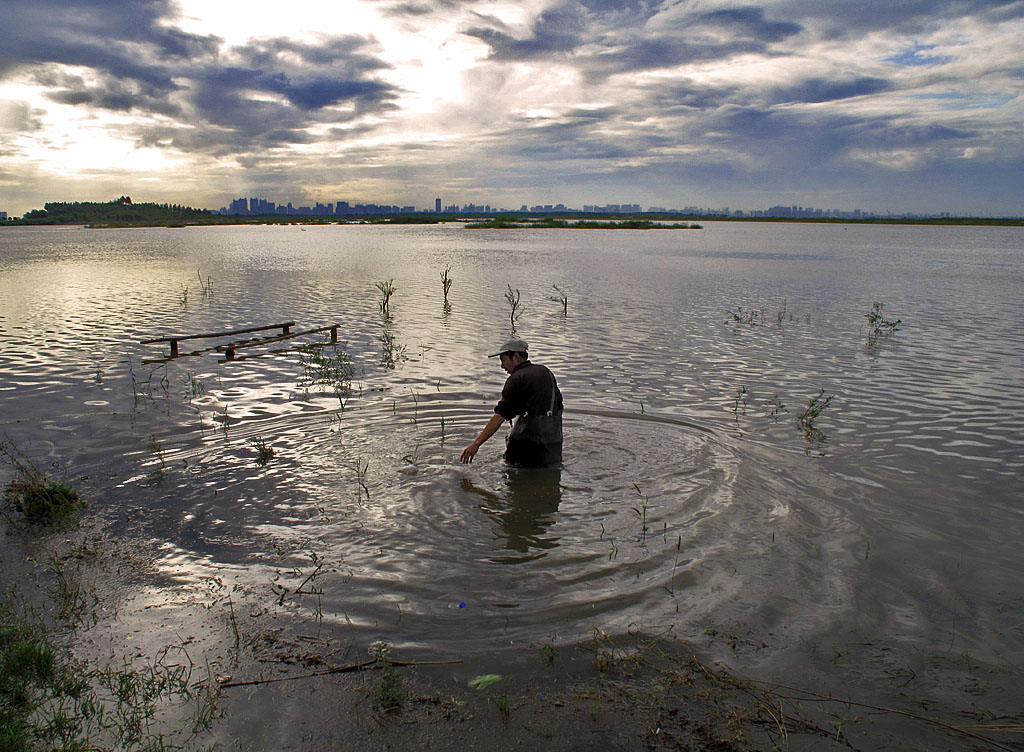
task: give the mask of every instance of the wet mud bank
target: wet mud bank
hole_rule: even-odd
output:
[[[440,749],[656,750],[879,749],[1020,749],[963,722],[831,697],[805,688],[741,678],[715,657],[731,651],[736,657],[768,647],[753,635],[709,631],[702,645],[690,645],[668,633],[602,634],[570,643],[540,643],[465,657],[413,649],[395,651],[356,632],[331,630],[284,606],[282,600],[213,578],[196,583],[176,578],[156,565],[160,544],[123,528],[118,538],[109,535],[109,516],[88,512],[75,526],[43,534],[8,531],[3,540],[4,589],[31,603],[30,611],[45,618],[53,640],[90,677],[116,666],[137,676],[175,669],[188,674],[189,697],[156,696],[147,730],[117,739],[123,728],[94,732],[116,748],[139,749],[157,743],[193,750],[339,750]]]

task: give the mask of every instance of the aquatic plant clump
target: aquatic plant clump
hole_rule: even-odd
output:
[[[561,303],[563,316],[567,316],[568,297],[558,286],[553,284],[552,289],[557,293],[557,297],[549,297],[549,299]]]
[[[824,389],[820,389],[817,395],[810,399],[807,406],[798,417],[797,421],[807,440],[816,443],[824,441],[824,434],[814,425],[815,421],[829,405],[832,401],[835,395],[831,394],[826,396]]]
[[[808,407],[802,412],[798,418],[798,423],[805,428],[813,426],[815,420],[831,402],[835,395],[829,395],[824,398],[824,389],[820,389],[817,395],[816,395],[809,400]]]
[[[316,386],[333,388],[341,396],[351,395],[351,382],[354,375],[354,368],[348,355],[342,348],[336,346],[329,349],[318,345],[310,345],[302,348],[299,352],[300,363],[303,369],[303,377],[299,385],[307,389]]]
[[[726,323],[753,325],[757,325],[760,319],[760,324],[764,325],[764,314],[765,312],[763,308],[759,310],[751,309],[745,310],[742,306],[738,306],[735,311],[730,311],[731,318],[726,321]]]
[[[0,453],[15,467],[17,474],[4,490],[0,510],[4,517],[35,525],[47,525],[66,522],[74,518],[84,505],[76,491],[68,485],[50,480],[26,457],[15,448],[0,443]]]
[[[449,304],[449,293],[453,282],[451,276],[450,277],[451,266],[447,265],[445,269],[440,273],[442,283],[443,297],[443,305],[448,308]]]
[[[382,295],[379,305],[381,313],[387,315],[390,313],[390,300],[396,291],[394,284],[394,279],[378,282],[375,285]]]
[[[274,458],[274,452],[273,448],[263,437],[257,436],[250,442],[252,446],[257,452],[258,455],[256,460],[257,466],[264,467]]]
[[[505,297],[510,306],[510,323],[514,329],[517,318],[521,315],[523,310],[520,301],[521,295],[519,289],[513,289],[509,283],[505,295]]]
[[[82,506],[78,493],[66,484],[47,481],[16,479],[10,483],[4,493],[3,506],[5,512],[11,512],[21,516],[29,524],[50,524],[71,520]]]
[[[873,302],[872,311],[865,315],[871,328],[871,333],[876,335],[881,334],[891,334],[898,330],[899,325],[902,323],[901,319],[891,320],[884,318],[882,311],[884,304],[879,302]]]

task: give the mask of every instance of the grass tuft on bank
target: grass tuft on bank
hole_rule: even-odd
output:
[[[141,664],[124,661],[101,665],[76,658],[72,646],[77,634],[71,616],[43,590],[36,591],[29,580],[24,587],[11,586],[0,598],[0,751],[11,752],[118,750],[129,752],[172,749],[198,750],[218,714],[216,685],[212,677],[194,678],[194,666],[183,648],[162,648],[150,662]],[[58,572],[60,578],[66,580],[66,573]]]
[[[0,748],[9,752],[21,752],[36,748],[46,735],[32,722],[32,716],[43,703],[55,694],[63,694],[73,688],[65,679],[55,660],[55,652],[45,639],[23,624],[9,623],[8,615],[4,614],[3,623],[0,627]]]

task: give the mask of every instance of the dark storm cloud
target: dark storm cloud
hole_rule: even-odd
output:
[[[725,104],[736,100],[740,95],[736,87],[726,86],[709,86],[688,82],[659,85],[655,87],[645,87],[644,91],[654,111],[663,115],[683,114],[698,110],[713,110]]]
[[[146,126],[138,131],[136,143],[140,147],[168,147],[187,152],[199,152],[215,156],[238,156],[260,150],[264,156],[272,150],[284,146],[313,143],[315,139],[299,127],[284,127],[276,128],[258,127],[240,128],[236,126],[224,127],[214,124],[198,129],[174,126]],[[238,148],[240,143],[245,144],[245,149]],[[276,122],[282,122],[279,117]]]
[[[271,66],[283,69],[290,68],[300,70],[307,65],[325,66],[330,65],[350,73],[355,73],[386,68],[387,64],[363,51],[374,46],[373,38],[357,35],[323,37],[315,44],[283,38],[261,39],[235,48],[235,53],[249,60],[256,66]],[[290,57],[297,58],[297,63],[288,61]]]
[[[320,116],[316,113],[323,108],[343,101],[353,104],[355,113],[374,107],[382,95],[382,88],[370,82],[321,80],[293,81],[282,73],[269,73],[258,70],[229,68],[211,70],[194,80],[190,105],[208,122],[224,126],[234,126],[241,130],[257,128],[264,124],[287,121],[295,128],[307,123],[326,121],[335,122],[346,119],[345,115],[333,110]],[[273,100],[257,97],[259,93],[281,95]]]
[[[659,29],[656,33],[639,35],[634,38],[622,34],[618,39],[612,34],[604,35],[600,42],[608,50],[597,53],[587,65],[591,73],[606,74],[674,67],[686,63],[730,58],[740,54],[767,53],[771,44],[800,33],[802,27],[796,23],[774,21],[766,17],[762,8],[742,7],[733,9],[681,15]]]
[[[839,172],[856,168],[872,157],[884,165],[888,155],[909,152],[952,161],[980,136],[970,129],[937,122],[916,122],[898,114],[876,115],[792,106],[839,100],[888,89],[889,83],[881,79],[861,78],[831,82],[812,79],[791,87],[763,92],[681,85],[672,88],[652,87],[648,91],[650,107],[613,106],[590,110],[576,108],[549,118],[519,118],[507,132],[495,135],[503,153],[525,164],[541,165],[547,174],[589,171],[627,181],[630,173],[644,168],[670,175],[672,171],[696,174],[703,168],[780,175],[802,170]]]
[[[768,98],[775,103],[821,103],[880,93],[893,89],[893,84],[885,79],[865,76],[847,80],[816,78],[808,78],[789,86],[777,88],[768,93]]]
[[[448,13],[488,2],[490,0],[367,0],[382,9],[385,14],[393,16],[420,16],[432,13]]]
[[[870,31],[898,31],[903,34],[920,33],[935,26],[937,20],[981,16],[995,22],[1024,17],[1024,4],[1018,0],[912,0],[895,4],[887,0],[869,0],[837,6],[812,0],[785,0],[768,8],[754,4],[708,11],[687,10],[681,5],[603,0],[558,3],[539,15],[526,33],[515,33],[497,21],[482,18],[463,32],[488,44],[492,61],[539,60],[570,57],[591,79],[619,73],[672,67],[689,62],[722,59],[749,53],[778,54],[774,48],[813,27],[826,38],[861,37]],[[948,61],[937,56],[921,56],[913,48],[895,60],[904,64],[935,64]]]
[[[174,5],[166,0],[94,0],[70,4],[53,0],[13,4],[3,12],[4,38],[0,45],[0,78],[21,66],[45,63],[77,65],[121,75],[167,81],[166,74],[148,65],[149,61],[184,61],[194,57],[214,54],[217,48],[217,40],[213,37],[189,34],[162,24],[160,20],[174,16]]]
[[[696,30],[717,28],[725,32],[732,38],[754,40],[764,43],[778,42],[799,33],[803,29],[800,24],[787,21],[778,21],[767,18],[763,8],[752,6],[741,7],[694,14],[681,19],[679,27]]]
[[[183,151],[212,153],[219,156],[314,142],[319,139],[310,135],[307,127],[319,124],[338,124],[356,120],[365,113],[390,108],[391,90],[373,81],[332,79],[324,77],[308,76],[294,79],[287,72],[273,68],[243,67],[209,68],[195,74],[189,88],[188,106],[205,126],[199,130],[188,125],[144,125],[139,128],[138,142],[140,146],[169,146]],[[332,129],[330,139],[340,140],[347,131]],[[346,105],[344,109],[333,108],[340,104]]]
[[[502,28],[488,27],[474,27],[464,31],[467,35],[482,39],[491,49],[491,57],[500,60],[521,60],[547,57],[552,55],[570,53],[587,40],[588,20],[584,8],[575,2],[548,9],[540,14],[534,23],[528,36],[521,38],[515,37]]]
[[[619,73],[667,68],[699,60],[725,59],[739,54],[766,52],[770,44],[782,41],[801,32],[801,24],[768,18],[762,8],[750,6],[724,10],[678,14],[669,21],[650,27],[644,25],[657,14],[659,4],[598,2],[592,1],[560,4],[539,15],[527,35],[516,36],[498,22],[467,28],[464,33],[485,42],[490,48],[492,60],[525,60],[572,56],[573,62],[592,79]]]
[[[165,116],[182,121],[180,125],[140,126],[138,141],[145,144],[167,144],[191,151],[262,148],[309,141],[303,129],[324,122],[343,122],[368,112],[389,110],[396,89],[373,78],[385,66],[373,53],[373,39],[354,35],[326,37],[312,44],[286,39],[263,39],[232,49],[222,49],[221,39],[176,30],[165,22],[174,20],[174,5],[163,0],[96,1],[71,5],[44,0],[38,3],[21,5],[4,16],[4,41],[0,43],[0,78],[17,70],[32,72],[35,83],[46,88],[49,99],[64,104],[112,111]],[[82,75],[69,75],[54,64],[87,69]],[[190,133],[209,126],[209,134]]]
[[[402,3],[393,6],[388,10],[392,15],[401,16],[418,16],[430,14],[434,9],[427,4],[409,3]]]
[[[546,120],[525,118],[499,137],[503,151],[528,164],[543,164],[544,172],[580,175],[587,170],[610,179],[626,181],[648,169],[666,174],[727,169],[736,173],[787,176],[805,170],[818,174],[865,170],[871,165],[896,169],[939,161],[955,166],[968,148],[991,141],[984,129],[916,114],[917,107],[900,108],[899,101],[921,84],[904,78],[895,65],[891,77],[870,73],[820,71],[799,63],[806,48],[837,32],[851,11],[862,36],[872,30],[886,35],[892,22],[908,29],[938,29],[934,3],[891,4],[868,1],[871,11],[793,1],[763,7],[752,5],[708,11],[680,4],[659,7],[603,2],[561,3],[524,31],[483,20],[464,32],[489,44],[491,61],[528,61],[572,66],[586,84],[604,85],[607,76],[671,68],[693,62],[730,61],[741,55],[761,58],[781,74],[776,82],[748,81],[733,77],[666,79],[630,86],[622,107],[604,108],[592,119],[577,111],[552,115]],[[1024,3],[968,2],[939,2],[949,15],[943,25],[963,19],[964,29],[978,29],[971,16],[1020,13]],[[914,61],[937,68],[950,60],[927,51],[932,48],[903,37]],[[860,109],[860,101],[888,93],[884,108]],[[797,63],[787,69],[774,63],[789,56]],[[910,56],[891,61],[906,66]]]
[[[395,17],[418,17],[432,14],[438,10],[439,3],[415,2],[401,2],[399,3],[389,3],[384,7],[384,11],[387,15]]]
[[[891,148],[915,147],[970,139],[976,136],[975,132],[963,129],[950,127],[939,123],[921,124],[900,124],[892,121],[886,122],[882,121],[868,128],[861,127],[858,142],[863,144]]]
[[[108,76],[100,79],[99,83],[89,84],[80,76],[52,70],[42,70],[33,75],[33,82],[47,90],[47,97],[55,102],[72,105],[86,105],[106,110],[127,112],[132,110],[172,116],[180,114],[181,108],[169,95],[177,86],[154,85],[150,81],[124,77]]]
[[[658,0],[647,2],[643,0],[580,0],[580,4],[589,10],[602,13],[627,13],[634,16],[649,15],[663,3]]]
[[[1024,17],[1024,4],[1018,0],[902,0],[896,3],[889,0],[864,0],[836,5],[815,0],[784,0],[775,7],[775,13],[781,18],[799,18],[818,27],[826,38],[839,39],[861,38],[867,31],[884,30],[904,35],[919,34],[940,24],[952,26],[957,18],[976,17],[994,24]]]
[[[726,44],[691,44],[683,40],[667,37],[658,39],[648,39],[622,45],[597,53],[581,64],[591,77],[674,67],[686,63],[722,59],[741,54],[761,52],[765,49],[762,44],[748,41],[738,41]]]
[[[364,105],[382,102],[390,98],[392,90],[379,82],[365,78],[366,74],[387,67],[377,59],[360,51],[373,42],[358,36],[326,39],[316,45],[284,39],[264,40],[235,49],[235,53],[248,64],[247,69],[234,69],[232,77],[237,81],[222,81],[226,89],[240,88],[279,94],[301,110],[317,110],[344,102],[358,102]]]
[[[610,122],[628,119],[629,111],[619,108],[607,107],[594,110],[573,109],[557,118],[543,119],[521,118],[513,122],[506,133],[495,134],[496,141],[503,144],[503,150],[509,155],[547,162],[554,160],[610,160],[625,159],[650,147],[651,136],[638,133],[627,140],[608,134],[605,129]]]
[[[813,164],[817,167],[847,166],[852,151],[883,152],[928,148],[951,154],[961,149],[978,134],[938,123],[912,123],[893,115],[864,117],[840,114],[817,115],[802,111],[756,107],[729,106],[689,122],[688,127],[697,133],[694,141],[750,155],[762,163],[783,167],[787,164]]]

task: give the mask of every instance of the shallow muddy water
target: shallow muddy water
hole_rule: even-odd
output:
[[[132,527],[174,584],[223,580],[330,633],[386,641],[414,655],[500,658],[517,647],[573,641],[596,633],[666,632],[691,641],[746,675],[952,707],[1018,708],[1024,656],[1024,598],[1019,541],[1024,533],[1024,230],[1009,228],[707,223],[702,231],[468,230],[458,226],[237,227],[127,230],[7,228],[0,232],[0,430],[38,465],[79,485],[114,536]],[[511,333],[507,286],[522,292],[516,331],[558,378],[566,402],[564,466],[546,471],[511,471],[501,459],[503,428],[466,468],[457,459],[491,414],[505,375],[488,355]],[[299,330],[338,324],[340,345],[321,349],[325,360],[343,353],[353,370],[350,395],[310,381],[310,335],[242,348],[232,363],[211,347],[231,339],[181,341],[179,358],[145,339],[285,323]],[[865,315],[876,301],[902,323],[895,334],[871,335]],[[796,419],[820,390],[834,397],[807,432]],[[393,279],[396,291],[384,316],[375,283]],[[446,309],[439,275],[448,265],[453,283]],[[569,297],[564,310],[553,284]],[[274,452],[261,464],[259,446]]]

